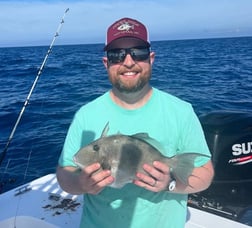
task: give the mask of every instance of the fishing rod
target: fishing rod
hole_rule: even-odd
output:
[[[7,142],[3,151],[0,155],[0,167],[5,157],[9,146],[12,140],[19,123],[26,108],[29,103],[30,98],[37,83],[42,73],[43,69],[50,54],[55,41],[58,36],[64,22],[64,19],[66,15],[69,10],[69,8],[68,7],[65,11],[60,23],[53,38],[48,50],[41,65],[39,69],[36,77],[34,81],[26,99],[21,110],[14,126],[11,132]]]

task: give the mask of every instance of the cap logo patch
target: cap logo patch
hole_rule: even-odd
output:
[[[129,29],[134,29],[134,25],[131,25],[127,22],[126,22],[122,24],[117,28],[117,30],[122,31],[129,31]]]

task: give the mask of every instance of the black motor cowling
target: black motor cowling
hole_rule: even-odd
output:
[[[211,186],[206,190],[200,193],[192,195],[192,201],[196,200],[198,206],[212,208],[213,211],[219,211],[223,210],[222,213],[227,214],[227,211],[234,211],[234,213],[229,213],[239,216],[239,212],[252,205],[252,199],[251,195],[252,189],[252,113],[238,112],[226,112],[215,112],[200,116],[200,121],[202,125],[209,148],[211,152],[215,171],[215,175]],[[226,212],[223,211],[226,207]]]

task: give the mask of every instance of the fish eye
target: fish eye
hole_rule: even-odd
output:
[[[95,144],[93,147],[94,152],[95,151],[99,151],[100,148],[99,145]]]

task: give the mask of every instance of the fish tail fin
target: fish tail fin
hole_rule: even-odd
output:
[[[192,172],[195,167],[194,162],[195,164],[195,160],[199,157],[207,157],[211,158],[209,156],[197,153],[184,153],[175,156],[171,158],[173,161],[170,166],[172,174],[174,177],[184,184],[188,185],[188,178],[191,174],[192,176]]]

